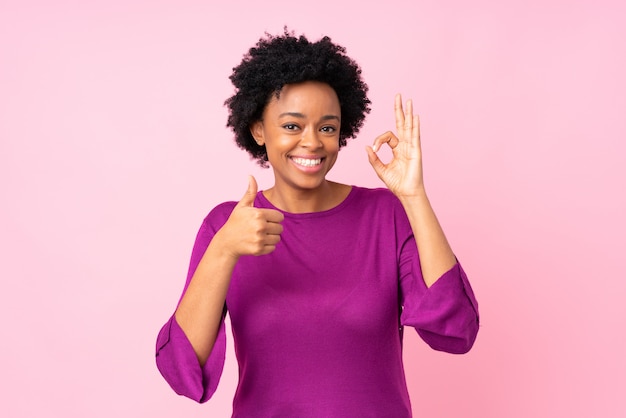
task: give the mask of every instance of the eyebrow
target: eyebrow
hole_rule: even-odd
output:
[[[279,118],[286,117],[284,116],[289,116],[299,118],[303,118],[307,117],[303,114],[298,112],[284,112],[279,115]],[[321,118],[321,120],[335,120],[340,121],[339,117],[335,115],[326,115]]]

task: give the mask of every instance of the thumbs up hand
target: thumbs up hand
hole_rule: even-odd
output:
[[[224,247],[233,257],[238,258],[243,255],[265,255],[274,251],[283,230],[281,223],[285,216],[279,211],[272,209],[254,208],[254,201],[258,188],[254,177],[250,175],[248,188],[242,198],[234,208],[228,220],[218,233],[221,237]]]
[[[258,191],[258,187],[254,176],[249,175],[249,182],[248,187],[244,195],[238,203],[236,207],[253,207],[254,201],[256,197]]]

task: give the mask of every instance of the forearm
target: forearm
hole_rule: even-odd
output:
[[[420,259],[421,269],[423,278],[427,287],[430,287],[440,277],[449,270],[456,264],[456,258],[448,242],[427,196],[425,191],[422,188],[418,193],[407,197],[399,197],[409,220],[416,242]]]
[[[175,313],[175,319],[191,343],[201,365],[204,365],[212,350],[216,339],[222,317],[226,296],[233,270],[236,264],[237,260],[222,250],[218,232],[205,252],[193,275],[188,287]]]

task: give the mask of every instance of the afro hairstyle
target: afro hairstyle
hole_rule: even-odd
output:
[[[273,95],[278,98],[284,85],[312,81],[322,82],[331,86],[337,94],[341,110],[341,125],[339,135],[339,148],[345,146],[348,138],[354,138],[363,124],[366,114],[370,112],[370,101],[367,97],[368,87],[361,78],[361,70],[358,64],[345,54],[345,48],[332,42],[328,35],[315,42],[311,42],[303,35],[297,37],[285,27],[283,35],[273,36],[267,32],[244,56],[240,64],[234,68],[229,78],[235,87],[235,94],[225,101],[229,114],[226,126],[231,128],[235,135],[235,141],[240,148],[247,151],[262,167],[268,167],[268,159],[265,147],[257,144],[251,134],[250,127],[254,122],[261,120],[265,108]]]

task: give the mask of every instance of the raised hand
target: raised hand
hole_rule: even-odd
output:
[[[413,105],[411,100],[407,100],[406,111],[403,107],[401,94],[397,94],[395,98],[395,113],[397,137],[393,132],[389,131],[377,137],[374,142],[373,147],[367,147],[369,161],[378,176],[397,197],[405,197],[414,196],[424,192],[420,135],[420,123],[418,115],[413,115]],[[392,149],[393,159],[386,164],[382,162],[376,153],[384,143]]]
[[[237,258],[242,255],[265,255],[274,251],[283,230],[281,223],[285,216],[278,210],[258,208],[254,207],[254,202],[257,192],[257,184],[254,177],[250,175],[248,188],[244,195],[234,208],[228,220],[218,233],[221,235],[223,245],[233,257]]]

